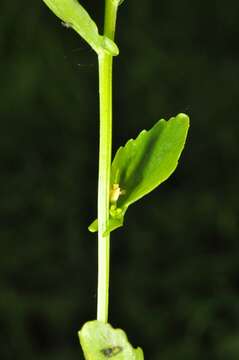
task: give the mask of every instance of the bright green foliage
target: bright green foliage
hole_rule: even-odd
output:
[[[66,27],[71,27],[98,53],[104,50],[114,56],[118,55],[119,51],[117,45],[113,41],[109,39],[104,36],[99,35],[97,26],[88,13],[79,3],[77,0],[43,0],[45,3],[55,14],[58,17],[65,23]]]
[[[189,117],[184,114],[180,114],[168,121],[162,120],[158,121],[149,131],[143,130],[135,140],[131,139],[127,142],[125,146],[119,148],[112,163],[111,176],[111,190],[115,185],[113,184],[118,184],[120,189],[117,200],[110,203],[110,219],[109,232],[123,225],[124,215],[129,205],[130,205],[150,192],[168,178],[174,171],[178,163],[179,158],[184,146],[189,126]],[[97,230],[97,219],[90,225],[89,230],[93,232]]]
[[[184,146],[189,125],[189,117],[182,113],[168,121],[162,120],[158,121],[149,131],[143,130],[136,139],[130,139],[124,147],[120,147],[116,154],[111,167],[110,161],[111,157],[112,101],[112,56],[118,55],[119,50],[114,42],[117,8],[124,0],[106,0],[105,7],[104,36],[99,35],[97,26],[83,7],[75,0],[43,0],[48,6],[64,23],[66,27],[72,28],[98,53],[99,63],[100,124],[99,171],[99,183],[98,212],[100,223],[98,237],[99,248],[97,320],[86,323],[78,334],[86,360],[106,360],[113,357],[119,360],[144,360],[143,352],[140,348],[134,349],[128,341],[126,334],[120,329],[113,329],[108,322],[108,313],[110,242],[109,232],[123,225],[124,216],[129,206],[150,192],[168,178],[175,169]],[[89,230],[94,232],[98,230],[98,221],[96,220],[90,225]]]
[[[151,191],[170,176],[177,166],[178,160],[183,149],[185,142],[189,124],[189,120],[187,116],[183,114],[179,114],[178,116],[167,121],[161,120],[155,124],[153,128],[148,131],[143,130],[135,140],[130,139],[124,147],[119,148],[112,164],[111,180],[111,184],[118,184],[125,192],[118,200],[117,204],[123,208],[131,204]]]
[[[141,348],[134,349],[128,341],[127,337],[124,331],[120,329],[116,329],[112,328],[110,324],[106,324],[102,322],[98,321],[90,321],[85,324],[79,332],[80,341],[84,354],[86,360],[106,360],[112,358],[118,360],[144,360],[143,352]]]

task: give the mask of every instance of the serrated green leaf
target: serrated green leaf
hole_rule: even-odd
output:
[[[80,3],[76,0],[43,0],[46,5],[52,10],[54,14],[58,17],[65,23],[66,27],[71,27],[98,53],[104,49],[113,56],[118,55],[119,51],[117,45],[113,41],[108,38],[104,36],[99,35],[97,26],[88,13]]]
[[[114,212],[110,211],[110,219],[108,232],[113,230],[123,225],[123,219],[126,211],[130,205],[144,196],[153,190],[170,176],[176,168],[178,163],[179,158],[184,147],[189,125],[189,117],[184,114],[180,114],[167,121],[163,119],[157,122],[149,131],[143,130],[135,140],[131,139],[127,142],[125,146],[119,148],[112,163],[111,174],[111,190],[115,184],[119,184],[119,188],[121,189],[121,193],[115,204],[109,204],[111,210],[113,206]],[[93,232],[98,231],[97,221],[94,221],[88,229]],[[114,222],[117,218],[118,225]],[[120,214],[116,213],[120,208]]]
[[[106,360],[112,358],[116,360],[143,360],[144,358],[142,349],[138,348],[134,349],[128,341],[127,337],[124,331],[120,329],[114,329],[110,324],[106,324],[100,321],[95,320],[86,323],[79,332],[80,341],[84,354],[86,360]]]

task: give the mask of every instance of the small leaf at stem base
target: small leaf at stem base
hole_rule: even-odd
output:
[[[84,354],[86,360],[105,360],[109,359],[122,360],[144,360],[143,352],[141,348],[134,349],[128,341],[127,337],[124,331],[120,329],[114,329],[110,324],[106,324],[100,321],[90,321],[85,324],[79,332],[80,341]]]

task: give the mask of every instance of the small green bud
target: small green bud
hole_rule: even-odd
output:
[[[103,50],[106,51],[109,55],[116,56],[119,54],[119,50],[117,44],[116,46],[115,42],[108,38],[109,37],[103,36],[102,47]]]
[[[120,208],[118,208],[114,205],[113,204],[110,208],[110,214],[112,218],[117,219],[121,218],[122,216],[122,209]]]

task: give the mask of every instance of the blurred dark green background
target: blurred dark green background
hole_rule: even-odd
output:
[[[110,304],[110,323],[126,330],[132,343],[143,347],[146,360],[239,360],[239,224],[238,168],[239,48],[239,2],[218,0],[144,1],[125,0],[119,12],[117,38],[121,56],[115,59],[114,76],[114,151],[130,137],[134,137],[142,128],[149,128],[161,117],[167,118],[180,112],[187,112],[191,118],[190,136],[179,166],[175,174],[157,190],[129,209],[124,228],[113,233]],[[72,31],[61,26],[60,22],[45,6],[42,1],[2,0],[0,7],[0,90],[0,193],[1,248],[0,257],[0,360],[75,360],[83,358],[78,342],[77,331],[85,321],[95,318],[96,305],[97,253],[96,237],[86,230],[96,213],[98,141],[98,115],[97,64],[93,51]],[[102,28],[103,1],[84,0],[83,3]]]

